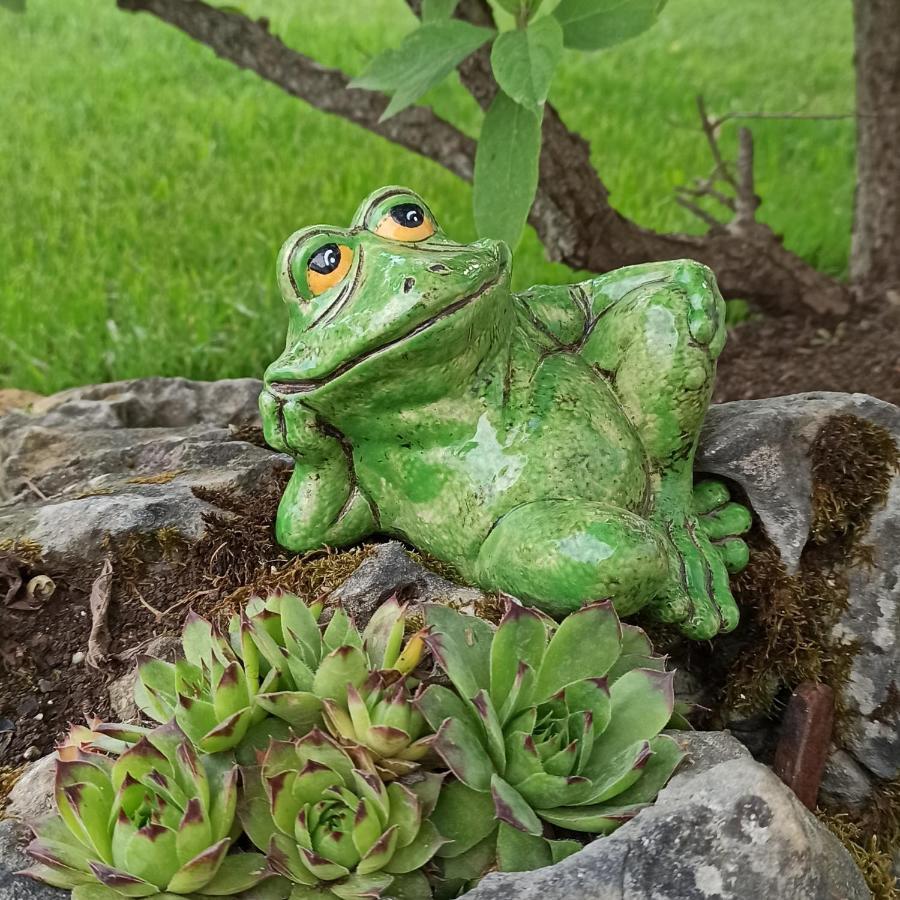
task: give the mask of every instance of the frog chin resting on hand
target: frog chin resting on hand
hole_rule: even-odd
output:
[[[725,335],[723,302],[709,269],[686,259],[624,268],[575,285],[537,286],[516,294],[510,290],[510,252],[504,243],[488,240],[459,245],[444,234],[424,200],[405,188],[387,187],[372,194],[360,207],[349,228],[316,225],[290,236],[279,255],[278,275],[290,318],[285,352],[267,369],[261,403],[266,440],[297,461],[279,508],[276,527],[279,543],[294,551],[351,544],[375,532],[396,535],[452,565],[463,579],[489,590],[502,590],[557,617],[598,599],[611,598],[620,616],[646,608],[695,639],[734,628],[738,615],[728,576],[746,564],[749,515],[718,482],[693,483],[693,459]]]

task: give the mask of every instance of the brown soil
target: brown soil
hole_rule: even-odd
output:
[[[863,308],[845,321],[827,327],[802,317],[768,318],[748,321],[731,330],[725,349],[720,359],[714,400],[718,402],[759,398],[809,391],[863,392],[900,406],[900,307],[885,306],[879,311]]]
[[[12,607],[3,603],[3,586],[0,582],[0,770],[51,751],[70,724],[80,723],[90,714],[109,720],[112,714],[107,691],[110,683],[133,667],[135,658],[155,637],[179,634],[189,608],[219,622],[254,594],[282,588],[311,599],[329,591],[347,577],[370,551],[372,544],[341,553],[322,551],[291,558],[275,544],[272,525],[284,482],[278,480],[253,501],[242,497],[240,504],[221,496],[204,497],[233,515],[210,516],[206,537],[190,548],[171,532],[160,532],[151,539],[108,547],[113,566],[113,591],[108,620],[111,641],[108,661],[98,670],[72,657],[87,650],[91,621],[88,599],[92,575],[67,581],[60,573],[47,572],[38,561],[23,565],[22,579],[46,572],[59,583],[57,593],[31,610],[18,600]]]

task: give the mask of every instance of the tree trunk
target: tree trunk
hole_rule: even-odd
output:
[[[851,278],[862,290],[864,300],[877,293],[880,300],[886,292],[900,292],[900,0],[854,0],[857,120],[857,182],[851,262]]]

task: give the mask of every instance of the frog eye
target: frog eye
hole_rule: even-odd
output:
[[[407,202],[394,205],[381,219],[374,230],[374,234],[393,240],[409,242],[422,241],[435,234],[435,227],[429,216],[420,205],[412,202]]]
[[[349,246],[330,243],[318,248],[312,255],[307,264],[307,281],[310,291],[314,296],[318,296],[341,281],[346,275],[350,268],[353,257],[353,252]]]

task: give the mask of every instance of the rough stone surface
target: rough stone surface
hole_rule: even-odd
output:
[[[871,776],[848,752],[834,747],[825,766],[820,792],[820,800],[840,808],[855,808],[861,806],[871,792],[872,786]]]
[[[139,716],[140,712],[134,700],[134,686],[137,679],[137,664],[132,669],[109,684],[108,691],[111,706],[116,716],[119,721],[128,722],[136,720]],[[181,643],[179,638],[172,636],[165,635],[155,638],[149,642],[143,652],[144,655],[169,661],[173,661],[181,653]]]
[[[0,900],[67,900],[71,892],[50,887],[32,879],[18,876],[14,873],[28,867],[29,861],[22,850],[29,840],[30,833],[26,827],[12,819],[0,821]]]
[[[259,424],[256,401],[261,384],[252,378],[205,383],[180,379],[152,378],[77,389],[42,399],[27,410],[15,410],[0,418],[0,538],[27,538],[41,544],[47,566],[64,568],[75,563],[94,565],[102,554],[102,540],[175,528],[187,539],[198,537],[204,530],[203,516],[216,508],[195,495],[195,489],[227,490],[238,497],[293,465],[289,458],[240,439],[235,429]]]
[[[795,570],[808,537],[812,516],[809,448],[821,425],[832,415],[851,414],[886,428],[900,445],[900,408],[864,394],[810,393],[760,400],[731,402],[710,408],[702,435],[696,469],[733,480],[743,488],[754,510],[789,570]],[[875,513],[861,542],[871,548],[871,564],[863,561],[848,572],[849,604],[835,631],[835,638],[854,652],[854,660],[842,698],[848,713],[841,719],[847,747],[856,760],[881,778],[892,779],[900,775],[900,552],[900,474],[894,477],[886,505]]]
[[[795,571],[808,537],[812,518],[809,449],[821,425],[831,416],[846,414],[869,420],[900,436],[900,408],[868,395],[827,392],[814,392],[765,399],[730,402],[711,407],[705,420],[696,461],[696,471],[727,477],[742,487],[769,537],[779,550],[783,561],[790,571]]]
[[[678,735],[687,744],[690,760],[659,795],[658,802],[607,838],[601,838],[560,864],[530,873],[490,874],[473,890],[463,895],[468,900],[727,900],[861,900],[872,897],[848,852],[797,800],[770,770],[754,761],[736,741],[725,733]]]
[[[372,555],[362,562],[346,581],[331,594],[331,598],[339,600],[347,613],[353,617],[359,627],[364,626],[381,603],[395,593],[401,601],[413,603],[434,602],[450,603],[465,612],[471,612],[475,603],[484,598],[484,594],[476,589],[461,586],[441,577],[414,561],[399,542],[391,541],[378,547]]]
[[[27,822],[33,822],[53,811],[54,807],[53,799],[56,753],[51,753],[30,764],[9,793],[5,812],[7,816]]]
[[[892,779],[900,776],[900,475],[894,479],[886,506],[876,513],[862,542],[872,549],[871,565],[859,565],[849,572],[849,604],[836,629],[838,639],[852,646],[856,651],[844,693],[844,699],[849,711],[847,746],[856,758],[881,778]],[[900,426],[896,433],[900,440]]]

